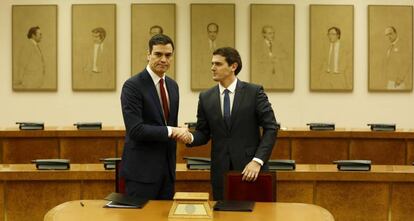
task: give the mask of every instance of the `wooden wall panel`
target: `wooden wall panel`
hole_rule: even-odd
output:
[[[175,184],[175,191],[178,192],[208,192],[211,200],[213,198],[211,186],[209,180],[207,181],[181,181],[177,180]]]
[[[392,221],[402,221],[413,220],[414,218],[414,183],[396,183],[392,185],[391,208],[392,214],[391,212],[391,217]]]
[[[100,163],[99,158],[115,157],[116,155],[117,140],[114,138],[62,138],[60,144],[61,158],[70,159],[71,163]]]
[[[31,160],[37,159],[48,158],[59,158],[59,142],[57,138],[10,138],[3,140],[3,156],[2,163],[8,164],[9,163],[25,163],[31,163]]]
[[[124,139],[122,138],[123,139],[118,139],[117,146],[117,157],[122,157],[124,145]]]
[[[350,159],[361,159],[372,160],[372,164],[391,165],[404,165],[406,160],[406,145],[404,140],[392,139],[352,139],[350,146]]]
[[[351,220],[356,221],[388,221],[389,193],[389,184],[376,182],[318,182],[316,186],[316,197],[315,204],[319,205],[331,212],[334,215],[335,221],[347,221]]]
[[[313,204],[314,192],[313,194],[314,188],[314,182],[310,181],[311,182],[299,181],[277,181],[277,189],[276,194],[277,198],[277,202],[289,202],[308,203]]]
[[[291,158],[290,154],[291,150],[290,145],[290,140],[287,138],[277,138],[276,141],[276,143],[273,149],[270,159],[289,159]]]
[[[319,138],[301,139],[294,138],[292,141],[292,159],[296,160],[296,163],[303,164],[316,164],[314,163],[323,164],[331,164],[335,160],[339,160],[348,159],[348,150],[349,142],[347,139],[335,138]]]
[[[13,181],[7,182],[7,186],[5,196],[6,201],[7,221],[42,221],[45,214],[54,207],[62,203],[73,200],[80,199],[80,181],[32,181]]]
[[[100,181],[96,180],[98,181],[82,181],[81,190],[81,199],[104,199],[109,193],[114,192],[115,192],[115,180],[113,181]]]
[[[211,141],[210,141],[205,145],[195,147],[187,148],[184,143],[178,142],[177,145],[177,163],[183,163],[187,162],[182,158],[185,157],[205,157],[210,158],[211,154],[210,149],[211,151],[210,144],[211,146]]]
[[[406,159],[407,164],[411,164],[410,165],[414,162],[414,140],[407,140],[407,154],[406,152],[407,156]]]
[[[1,221],[5,220],[5,215],[6,211],[5,208],[5,201],[4,203],[5,196],[4,198],[5,190],[5,182],[0,182],[0,219]]]

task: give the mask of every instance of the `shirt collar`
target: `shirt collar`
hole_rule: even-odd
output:
[[[35,46],[39,45],[38,44],[35,40],[31,39],[30,39]]]
[[[150,75],[154,83],[154,85],[157,85],[159,81],[161,78],[156,74],[155,74],[149,66],[148,64],[146,68],[146,69]],[[165,82],[165,73],[162,78],[164,79]]]
[[[220,84],[219,83],[219,88],[220,94],[223,94],[225,89],[228,89],[231,93],[235,93],[235,91],[238,79],[236,78],[227,88],[224,87]]]

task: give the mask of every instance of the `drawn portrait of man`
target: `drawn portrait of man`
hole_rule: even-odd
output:
[[[14,83],[16,87],[33,88],[41,88],[44,81],[45,75],[45,62],[43,54],[40,45],[42,38],[42,34],[41,30],[39,26],[34,26],[29,29],[27,35],[27,41],[23,44],[19,53],[19,60],[17,68],[17,77]]]
[[[388,46],[385,52],[383,66],[384,76],[386,80],[386,88],[392,90],[396,90],[400,89],[401,90],[406,89],[406,81],[409,76],[409,68],[405,59],[403,55],[407,49],[401,46],[400,40],[397,31],[395,27],[391,26],[385,28],[384,34],[388,42]]]
[[[328,41],[325,45],[325,49],[323,53],[325,53],[325,57],[320,72],[320,82],[325,88],[338,89],[344,89],[350,87],[347,77],[349,74],[349,53],[345,47],[341,43],[341,29],[337,27],[333,26],[327,29],[327,37]]]
[[[215,83],[212,78],[211,69],[211,61],[214,51],[219,48],[227,46],[230,47],[234,47],[234,4],[192,4],[191,7],[191,86],[192,90],[201,90],[209,88],[217,83]]]
[[[73,90],[115,90],[116,84],[116,66],[115,25],[116,7],[113,3],[106,5],[73,5],[72,24],[72,31],[73,35],[72,40],[72,84]]]
[[[263,85],[266,90],[293,90],[294,86],[294,5],[269,5],[253,4],[251,10],[252,23],[251,32],[251,82]]]
[[[131,37],[131,76],[141,72],[148,62],[147,58],[148,56],[148,42],[155,34],[163,34],[168,35],[175,43],[175,4],[132,4],[131,29],[132,32]],[[170,68],[166,74],[173,79],[175,78],[175,59],[173,58]]]
[[[56,18],[57,10],[55,5],[36,6],[16,5],[13,8],[13,32],[12,37],[13,41],[12,45],[13,53],[13,90],[57,90],[57,84],[57,27]]]
[[[353,29],[353,6],[349,5],[311,5],[310,10],[310,20],[311,24],[310,37],[310,86],[311,90],[322,91],[352,91],[353,87]]]
[[[369,78],[368,86],[371,91],[412,91],[413,57],[412,39],[413,31],[413,6],[398,6],[370,5],[368,8],[369,19],[369,27],[368,31],[369,49],[368,59],[369,67]]]

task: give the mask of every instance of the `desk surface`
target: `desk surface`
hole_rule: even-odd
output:
[[[85,200],[83,201],[72,201],[61,204],[50,210],[44,217],[44,221],[67,221],[71,220],[84,221],[96,220],[105,221],[132,220],[138,219],[155,221],[162,220],[168,220],[168,214],[173,201],[149,201],[147,205],[142,209],[113,209],[101,208],[108,201],[98,200]],[[299,221],[335,221],[330,212],[323,208],[315,205],[298,203],[256,203],[255,207],[253,212],[213,212],[213,220],[217,220],[258,221],[276,221],[280,220]],[[190,220],[188,219],[174,219],[175,220]],[[80,203],[81,202],[85,205],[82,207]]]

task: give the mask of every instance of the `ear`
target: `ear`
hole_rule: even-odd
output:
[[[150,59],[150,53],[148,48],[147,50],[147,61],[151,60]]]
[[[234,73],[237,68],[238,67],[238,63],[234,62],[236,63],[234,63],[230,66],[232,71],[233,71]]]

